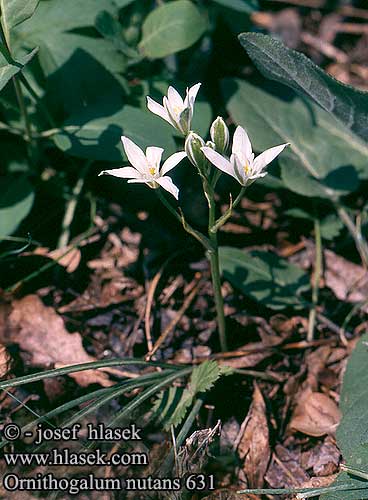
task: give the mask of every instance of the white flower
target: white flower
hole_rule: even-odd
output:
[[[150,111],[167,121],[184,135],[189,134],[193,113],[194,103],[201,84],[199,83],[186,90],[186,96],[184,101],[176,90],[170,85],[168,89],[168,95],[163,97],[163,106],[154,101],[151,97],[147,96],[147,106]]]
[[[242,127],[238,126],[234,134],[233,140],[232,153],[230,157],[230,161],[211,148],[205,147],[201,148],[207,159],[222,171],[232,176],[244,187],[248,182],[264,176],[267,174],[264,170],[267,165],[281,153],[288,143],[273,147],[265,151],[255,158],[252,148],[250,140],[246,132]]]
[[[99,175],[105,174],[128,179],[128,183],[144,183],[154,189],[162,187],[170,193],[177,199],[179,191],[170,177],[165,175],[179,163],[186,155],[185,151],[172,154],[160,168],[161,159],[164,149],[154,146],[146,147],[146,154],[135,143],[123,135],[121,138],[126,155],[132,167],[125,167],[102,171]]]

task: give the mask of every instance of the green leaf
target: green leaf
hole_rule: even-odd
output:
[[[340,233],[343,229],[344,225],[341,220],[338,216],[334,214],[330,214],[323,219],[320,224],[321,236],[325,239],[331,241],[337,237],[338,237]]]
[[[61,2],[58,0],[48,0],[40,2],[39,6],[32,19],[22,24],[17,31],[17,35],[24,40],[31,40],[41,44],[45,41],[53,37],[55,33],[59,33],[73,30],[79,28],[93,26],[96,16],[102,9],[115,14],[116,8],[114,4],[111,0],[85,0],[81,1],[69,0],[64,0]]]
[[[215,2],[227,8],[232,9],[236,11],[249,14],[250,13],[254,12],[258,7],[258,2],[255,0],[214,0]]]
[[[205,361],[199,365],[194,367],[191,376],[189,387],[190,392],[194,395],[200,392],[205,392],[212,388],[214,384],[218,379],[220,377],[221,373],[219,366],[215,361]]]
[[[10,79],[23,69],[23,68],[36,54],[38,49],[34,48],[31,52],[23,55],[17,58],[17,60],[10,64],[1,52],[0,56],[0,91],[3,89]]]
[[[340,399],[340,408],[342,412],[342,418],[337,431],[337,441],[345,462],[349,467],[365,471],[368,475],[368,428],[367,424],[368,420],[368,336],[366,333],[359,341],[348,362],[344,376]],[[344,493],[344,500],[362,500],[368,498],[368,482],[346,473],[340,474],[335,484],[341,484],[348,480],[355,486],[360,486],[365,487],[365,491],[355,492],[353,491]],[[322,495],[321,500],[339,500],[342,498],[332,493],[327,495]]]
[[[110,116],[103,116],[103,112],[109,104],[102,101],[91,107],[69,118],[65,124],[65,132],[56,134],[53,138],[56,145],[63,151],[70,155],[88,159],[112,162],[121,162],[123,157],[123,151],[120,145],[120,136],[124,134],[143,148],[152,145],[159,145],[165,149],[165,155],[172,154],[176,149],[172,134],[173,128],[145,111],[129,106],[124,106],[121,110]]]
[[[120,82],[121,78],[117,75],[118,71],[123,70],[125,65],[124,56],[114,49],[108,41],[72,34],[59,33],[52,38],[53,46],[41,47],[40,62],[42,67],[48,78],[46,99],[52,109],[62,107],[67,114],[76,114],[100,101],[105,95],[109,94],[109,102],[107,108],[99,110],[98,116],[111,114],[122,106],[124,91]]]
[[[178,0],[161,5],[150,13],[145,20],[142,27],[142,39],[139,45],[139,49],[144,56],[152,58],[161,58],[185,49],[194,44],[202,35],[206,29],[206,22],[192,2],[188,0]]]
[[[283,183],[290,189],[302,195],[329,198],[353,191],[359,186],[359,178],[368,178],[368,164],[366,160],[368,153],[368,147],[359,139],[327,113],[315,105],[290,93],[284,98],[276,96],[241,80],[225,79],[223,86],[228,110],[235,122],[247,129],[255,150],[260,151],[279,144],[289,142],[291,146],[284,150],[279,159]],[[276,87],[274,91],[283,89]]]
[[[305,303],[300,296],[301,293],[309,288],[309,277],[303,270],[284,259],[271,252],[259,251],[246,252],[232,247],[220,247],[220,265],[224,278],[246,295],[250,296],[254,300],[272,309],[282,309],[289,306],[296,307],[304,307]]]
[[[239,37],[240,42],[259,69],[266,77],[276,80],[292,88],[299,93],[307,95],[329,113],[333,114],[347,127],[368,142],[368,93],[361,91],[337,81],[327,74],[304,55],[286,47],[279,41],[269,36],[257,33],[242,33]]]
[[[20,223],[28,214],[32,207],[34,199],[34,194],[33,189],[29,182],[24,178],[10,176],[0,178],[0,239],[10,235],[15,231]]]
[[[110,41],[114,45],[116,49],[124,54],[128,57],[134,59],[134,62],[141,58],[140,54],[135,50],[130,47],[124,40],[122,34],[122,27],[118,20],[118,18],[113,16],[110,12],[102,11],[97,16],[95,22],[95,26],[98,31],[105,39]]]
[[[39,0],[0,0],[0,14],[1,22],[5,36],[6,40],[9,41],[10,31],[15,27],[31,17],[37,7]]]
[[[198,366],[194,366],[188,386],[186,389],[172,387],[160,393],[154,404],[154,410],[162,422],[164,422],[165,428],[169,428],[171,425],[175,426],[179,425],[184,418],[188,409],[192,404],[197,394],[205,392],[211,389],[220,376],[229,374],[229,369],[222,370],[215,361],[206,361]]]

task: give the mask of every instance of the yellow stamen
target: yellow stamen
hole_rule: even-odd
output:
[[[150,167],[149,170],[151,176],[152,174],[152,177],[155,173],[155,167]]]
[[[248,174],[249,176],[250,171],[250,167],[248,162],[246,162],[243,168],[244,168],[244,170],[247,176]]]

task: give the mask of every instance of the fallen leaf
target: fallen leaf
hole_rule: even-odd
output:
[[[338,299],[352,303],[363,302],[367,300],[368,292],[368,274],[363,267],[353,263],[329,250],[324,251],[325,265],[325,276],[326,286],[332,290]],[[368,313],[368,307],[366,304],[362,309]]]
[[[257,384],[255,383],[252,403],[247,416],[242,426],[244,430],[238,446],[238,453],[241,460],[243,460],[243,470],[247,478],[249,488],[261,488],[264,482],[264,478],[270,458],[269,434],[268,425],[266,414],[266,408],[263,396]]]
[[[6,343],[17,343],[22,350],[31,354],[31,364],[45,366],[52,364],[56,367],[95,361],[95,359],[86,353],[83,347],[81,335],[76,332],[71,334],[66,329],[62,318],[50,307],[44,305],[37,295],[29,295],[19,300],[14,300],[11,305],[11,310],[6,322],[4,331],[0,332],[1,340]],[[80,386],[86,386],[94,382],[106,387],[112,384],[105,373],[95,370],[87,370],[70,374]]]
[[[271,488],[294,488],[299,486],[309,480],[309,476],[301,466],[300,463],[300,451],[296,449],[290,450],[279,444],[275,448],[275,452],[272,457],[272,459],[265,478]]]
[[[7,349],[4,345],[0,344],[0,379],[4,379],[8,373],[10,371],[12,358],[11,357],[7,350]]]
[[[307,459],[304,464],[306,469],[313,469],[313,473],[317,476],[329,476],[334,473],[338,472],[338,468],[341,454],[339,449],[337,448],[335,440],[331,436],[327,436],[322,444],[321,442],[311,450],[308,453]]]
[[[334,434],[341,418],[341,414],[336,404],[333,400],[323,393],[314,392],[308,387],[301,396],[300,400],[295,409],[289,425],[291,429],[301,432],[310,436],[318,437],[327,434]]]

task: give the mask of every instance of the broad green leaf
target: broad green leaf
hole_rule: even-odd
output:
[[[53,138],[56,145],[63,151],[73,156],[110,162],[121,162],[123,157],[123,150],[120,144],[120,137],[123,133],[143,148],[152,145],[159,145],[165,149],[165,156],[173,153],[176,149],[172,134],[174,129],[148,112],[129,106],[125,106],[114,114],[110,116],[103,116],[103,112],[108,104],[102,101],[94,107],[92,106],[69,118],[65,124],[65,132],[57,134]]]
[[[40,3],[32,19],[22,24],[17,31],[17,35],[24,40],[30,40],[35,41],[39,44],[42,44],[44,40],[53,37],[54,33],[65,32],[84,27],[93,26],[96,17],[99,12],[103,10],[114,13],[116,8],[112,0],[85,0],[81,1],[69,0],[47,0]]]
[[[37,52],[38,48],[34,48],[31,52],[16,58],[16,61],[10,65],[2,54],[0,54],[0,91],[3,89],[10,79],[23,69],[23,68],[34,56]]]
[[[240,42],[259,69],[265,76],[289,86],[298,92],[308,96],[328,112],[334,114],[344,125],[366,141],[368,141],[368,93],[359,90],[339,82],[327,74],[304,55],[286,47],[279,41],[269,36],[258,33],[242,33],[239,37]]]
[[[255,0],[214,0],[214,2],[219,4],[227,8],[232,9],[236,11],[244,13],[249,13],[247,14],[254,12],[257,8],[259,3]]]
[[[362,470],[368,473],[368,357],[368,336],[366,333],[359,341],[348,362],[344,376],[340,399],[340,407],[342,414],[342,419],[337,431],[337,441],[345,462],[349,467]],[[350,478],[351,483],[355,486],[361,486],[366,488],[364,492],[359,492],[353,491],[344,493],[344,500],[362,500],[368,498],[368,481],[365,481],[349,474],[342,473],[334,484],[341,484]],[[320,499],[327,500],[341,500],[341,496],[332,493],[327,495],[323,495]]]
[[[307,196],[331,197],[355,190],[359,186],[358,178],[368,178],[368,164],[366,160],[368,153],[368,148],[360,139],[353,136],[350,131],[317,106],[292,94],[285,100],[241,80],[226,79],[223,86],[229,112],[236,123],[246,128],[256,151],[260,152],[269,147],[288,142],[290,146],[283,151],[278,160],[282,167],[282,179],[288,188],[300,194]]]
[[[34,199],[34,193],[32,187],[28,181],[24,178],[9,176],[0,178],[0,239],[10,235],[15,231],[20,223],[28,214],[32,207]]]
[[[6,39],[9,43],[10,31],[15,27],[32,16],[38,4],[39,0],[0,0],[0,14],[1,22]]]
[[[136,0],[113,0],[117,7],[119,8],[123,8],[133,3]]]
[[[144,56],[151,58],[161,58],[185,49],[194,44],[202,35],[206,28],[206,22],[192,2],[188,0],[177,0],[172,2],[164,4],[158,7],[149,14],[145,20],[142,27],[142,39],[139,45],[139,49]]]
[[[223,277],[232,283],[232,285],[256,301],[272,309],[282,309],[289,306],[296,307],[304,307],[304,302],[299,293],[309,288],[309,277],[303,270],[284,259],[271,252],[259,251],[246,252],[232,247],[220,247],[220,266],[222,271]]]
[[[42,68],[48,77],[47,88],[47,100],[53,108],[62,107],[67,114],[76,114],[81,109],[87,108],[103,98],[105,94],[109,94],[109,106],[102,110],[103,115],[111,114],[121,107],[124,93],[118,74],[125,67],[124,56],[115,51],[108,41],[66,33],[59,33],[54,36],[51,46],[45,46],[41,47],[40,61]]]
[[[63,66],[71,65],[71,60],[77,51],[86,53],[91,57],[96,60],[108,71],[114,74],[125,69],[125,61],[124,57],[112,48],[111,44],[107,41],[102,39],[83,36],[72,33],[55,33],[53,37],[44,41],[44,44],[40,46],[40,62],[43,70],[47,76],[54,74],[58,71],[60,72],[64,70]],[[72,68],[74,71],[72,80],[69,73],[69,85],[73,83],[75,77],[80,78],[80,75],[76,75],[76,68]],[[78,63],[83,65],[83,60]],[[88,69],[83,68],[88,72]]]

